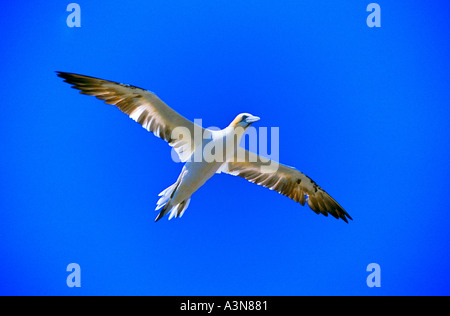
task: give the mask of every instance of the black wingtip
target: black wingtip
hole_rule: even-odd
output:
[[[62,78],[66,80],[70,77],[70,73],[59,71],[55,71],[58,77]]]
[[[347,224],[349,223],[348,219],[351,219],[349,220],[353,221],[353,218],[349,215],[346,213],[341,215],[341,219],[343,219]]]
[[[83,77],[81,78],[85,78],[100,79],[98,78],[92,77],[79,74],[75,73],[64,72],[60,71],[55,71],[57,74],[57,76],[65,79],[76,78]]]

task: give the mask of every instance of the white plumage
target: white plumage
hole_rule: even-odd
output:
[[[84,94],[95,96],[109,104],[113,104],[149,131],[168,142],[173,147],[180,159],[185,164],[176,182],[161,192],[156,209],[160,211],[155,221],[169,213],[169,219],[182,216],[189,205],[192,194],[200,188],[210,178],[217,173],[226,173],[244,178],[249,181],[276,191],[304,205],[307,203],[314,212],[328,216],[328,214],[348,222],[347,218],[352,219],[348,213],[329,195],[307,176],[292,167],[277,163],[275,170],[270,161],[246,150],[238,147],[239,141],[246,129],[260,118],[247,113],[239,114],[226,129],[218,131],[205,129],[180,115],[168,106],[150,91],[132,86],[96,78],[71,73],[57,72],[60,77]],[[211,148],[219,149],[223,147],[223,152],[215,153],[214,159],[203,156],[205,150]],[[204,136],[200,142],[193,137],[199,133]],[[238,141],[232,141],[236,136]]]

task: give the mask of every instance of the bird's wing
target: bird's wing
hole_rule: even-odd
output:
[[[328,194],[311,179],[307,176],[294,168],[278,163],[269,167],[272,162],[267,159],[245,150],[245,158],[239,160],[235,158],[231,161],[227,162],[223,169],[223,172],[244,178],[251,182],[276,191],[281,194],[286,196],[303,205],[307,203],[314,212],[318,214],[320,213],[326,216],[329,214],[338,219],[340,218],[348,223],[347,218],[352,219],[350,215]]]
[[[105,101],[105,103],[114,105],[144,127],[146,129],[169,143],[175,150],[179,156],[180,160],[184,162],[190,157],[196,146],[194,142],[194,129],[198,127],[203,134],[204,129],[179,114],[167,105],[152,92],[133,86],[77,74],[61,72],[57,72],[58,76],[62,78],[74,88],[80,90],[80,93],[93,96]],[[179,129],[174,132],[176,127],[186,128],[189,133],[185,136],[186,133],[178,133],[184,129]]]

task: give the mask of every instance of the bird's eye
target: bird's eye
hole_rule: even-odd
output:
[[[248,118],[248,115],[243,115],[242,117],[242,121],[243,121]]]

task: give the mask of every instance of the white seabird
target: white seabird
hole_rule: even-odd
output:
[[[270,172],[262,171],[267,164],[267,159],[237,147],[244,131],[260,118],[247,113],[240,113],[228,127],[220,131],[214,131],[200,127],[176,112],[151,92],[137,87],[73,73],[57,72],[58,76],[62,78],[74,88],[80,90],[80,93],[94,96],[108,104],[113,104],[149,131],[168,142],[175,150],[182,162],[186,162],[176,182],[159,194],[160,198],[157,204],[156,210],[162,209],[154,221],[157,221],[170,212],[169,219],[182,216],[189,205],[192,194],[216,173],[222,172],[241,177],[249,181],[276,191],[304,205],[306,202],[315,213],[327,216],[329,214],[348,223],[347,218],[352,219],[350,215],[329,195],[312,180],[296,169],[282,164],[277,163],[277,169]],[[223,156],[223,160],[211,161],[190,159],[205,148],[209,142],[218,142],[229,144],[225,141],[237,135],[238,141],[232,142],[232,147],[226,145]],[[203,134],[210,135],[200,142],[194,139],[196,130],[200,130]],[[183,128],[192,139],[185,139],[182,134],[178,134],[174,132],[178,128]],[[246,159],[237,159],[236,155],[239,150],[244,153]]]

